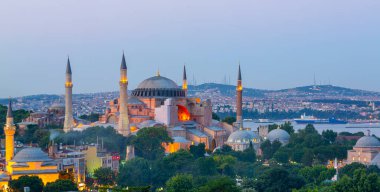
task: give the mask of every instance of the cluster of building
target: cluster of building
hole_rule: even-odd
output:
[[[129,97],[127,90],[128,85],[127,66],[123,54],[120,70],[120,79],[119,83],[120,93],[119,97],[111,101],[104,114],[100,116],[98,122],[90,124],[74,117],[72,95],[73,84],[70,59],[67,63],[65,89],[65,106],[52,106],[44,116],[33,114],[27,119],[29,123],[34,123],[42,127],[49,123],[63,124],[63,132],[76,131],[81,131],[91,126],[98,125],[112,125],[121,135],[126,136],[133,134],[146,127],[164,127],[175,142],[163,146],[168,154],[183,149],[187,149],[192,145],[205,144],[207,149],[215,150],[226,144],[231,146],[235,150],[243,151],[252,145],[260,155],[260,141],[267,139],[271,141],[278,140],[285,145],[289,139],[289,134],[281,129],[273,130],[268,133],[268,127],[262,127],[255,131],[245,128],[243,124],[242,110],[243,104],[242,95],[243,91],[241,71],[239,65],[238,79],[236,91],[236,121],[233,125],[213,120],[212,115],[212,104],[210,99],[202,100],[197,97],[188,97],[186,68],[183,69],[183,82],[181,88],[172,80],[160,75],[160,73],[141,82]],[[117,173],[119,167],[120,155],[115,153],[108,153],[98,144],[83,146],[62,146],[52,142],[47,153],[36,147],[26,147],[16,151],[14,138],[16,127],[13,122],[11,101],[8,106],[7,121],[4,128],[5,136],[5,157],[3,165],[3,170],[0,175],[1,179],[0,186],[6,187],[9,180],[18,178],[23,175],[35,175],[40,177],[44,183],[52,182],[59,178],[62,173],[71,173],[78,184],[83,184],[86,175],[91,175],[96,168],[103,167],[109,167]],[[134,158],[134,146],[126,146],[126,160]],[[25,120],[25,129],[28,127]]]

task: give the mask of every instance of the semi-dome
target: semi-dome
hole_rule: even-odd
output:
[[[287,144],[289,142],[290,136],[285,130],[281,129],[278,128],[273,130],[268,133],[267,138],[270,142],[275,142],[273,141],[277,140],[283,144]]]
[[[185,92],[181,89],[179,87],[174,81],[165,77],[157,75],[158,76],[151,77],[141,82],[136,89],[132,92],[132,96],[141,97],[183,97],[185,96]]]
[[[12,160],[14,162],[20,163],[31,162],[45,162],[52,161],[52,159],[48,157],[49,156],[45,153],[39,148],[31,147],[33,148],[27,148],[23,149],[16,154]]]
[[[232,144],[249,144],[250,142],[254,143],[258,143],[259,141],[259,136],[253,132],[252,131],[244,130],[239,130],[234,132],[228,137],[227,142],[227,143]]]
[[[353,147],[380,147],[380,141],[376,138],[372,136],[364,136],[362,137],[357,141],[355,146]]]

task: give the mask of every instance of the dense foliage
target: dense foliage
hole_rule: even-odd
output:
[[[89,121],[90,122],[94,122],[99,121],[99,116],[101,115],[94,113],[89,114],[91,115],[82,115],[78,118]]]
[[[43,190],[45,192],[49,192],[66,191],[78,191],[77,185],[72,181],[70,180],[57,180],[57,181],[49,183],[47,183]]]
[[[24,187],[29,187],[30,189],[30,191],[37,192],[42,192],[44,186],[42,181],[39,177],[35,176],[22,176],[17,179],[11,180],[9,182],[9,186],[13,192],[22,192],[24,191]]]

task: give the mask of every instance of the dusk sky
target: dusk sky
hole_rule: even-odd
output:
[[[0,97],[20,96],[47,93],[52,94],[64,94],[64,84],[67,55],[71,58],[74,86],[74,93],[117,91],[121,58],[124,49],[128,66],[129,88],[133,89],[144,79],[154,75],[159,67],[161,75],[172,79],[178,83],[181,83],[183,63],[187,64],[188,78],[191,83],[194,76],[198,84],[206,82],[222,82],[225,76],[230,77],[232,85],[236,82],[238,62],[241,63],[244,87],[264,89],[280,89],[313,84],[314,72],[318,83],[326,84],[330,81],[334,85],[369,90],[380,91],[380,0],[260,0],[234,0],[193,0],[185,1],[173,0],[139,1],[121,0],[27,0],[23,1],[1,0],[0,5]]]

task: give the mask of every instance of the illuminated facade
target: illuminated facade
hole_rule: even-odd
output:
[[[88,146],[87,150],[84,151],[85,154],[86,164],[87,173],[91,175],[92,174],[93,174],[95,170],[102,167],[103,168],[110,168],[116,173],[117,173],[119,169],[119,165],[120,155],[118,154],[109,153],[100,149],[98,145],[94,145],[96,146]]]
[[[211,100],[202,101],[198,98],[187,97],[187,91],[188,87],[186,73],[186,69],[184,66],[183,71],[182,87],[179,86],[172,80],[162,76],[158,72],[157,75],[149,78],[141,82],[128,99],[127,109],[131,133],[137,132],[140,129],[146,127],[166,127],[169,133],[175,140],[174,144],[167,146],[167,152],[172,152],[182,148],[186,148],[192,144],[205,143],[207,148],[224,145],[223,144],[226,139],[226,132],[223,128],[217,129],[209,128],[221,126],[216,122],[212,122],[212,107]],[[118,98],[109,102],[109,106],[104,115],[100,116],[99,123],[116,124],[120,124],[122,99]],[[183,127],[185,134],[176,137],[172,135],[174,127]]]

